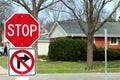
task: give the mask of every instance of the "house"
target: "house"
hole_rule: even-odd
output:
[[[68,37],[66,38],[81,39],[86,39],[86,36],[81,29],[79,25],[76,21],[58,21],[60,22],[55,22],[51,30],[50,31],[48,37],[49,35],[50,40],[53,40],[59,38]],[[104,48],[104,38],[105,34],[104,33],[104,29],[107,29],[108,33],[107,31],[108,35],[107,33],[108,38],[108,42],[106,43],[108,43],[108,47],[111,48],[120,49],[120,43],[119,45],[120,39],[120,23],[116,22],[108,22],[101,28],[100,29],[100,30],[95,33],[94,38],[94,42],[97,48],[98,47]],[[86,28],[87,31],[87,25],[84,21],[83,25],[84,23],[84,27]]]
[[[48,55],[48,53],[49,45],[50,41],[48,37],[48,33],[42,33],[40,36],[40,37],[38,41],[38,56],[44,56]]]

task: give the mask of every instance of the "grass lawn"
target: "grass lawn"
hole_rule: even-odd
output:
[[[0,56],[0,66],[4,67],[5,68],[9,67],[8,66],[8,57],[6,56]]]
[[[104,72],[104,62],[102,61],[98,61],[96,62],[95,60],[94,65],[94,69],[93,69],[89,71],[85,70],[86,64],[85,62],[69,62],[55,61],[56,62],[50,61],[46,61],[40,62],[42,61],[37,61],[37,73],[74,73],[89,72]],[[108,72],[120,72],[120,61],[111,61],[109,62],[108,63]],[[7,68],[7,61],[8,61],[6,56],[2,56],[2,58],[0,55],[0,66],[2,66],[6,68]]]

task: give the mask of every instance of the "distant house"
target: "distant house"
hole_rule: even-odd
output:
[[[48,37],[48,33],[45,33],[41,34],[41,35],[38,41],[38,56],[41,56],[46,55],[44,56],[48,55],[49,44],[50,42]]]
[[[78,23],[74,21],[61,21],[59,22],[55,22],[51,30],[50,31],[48,37],[49,35],[50,40],[53,40],[59,38],[68,37],[66,38],[81,39],[86,39],[86,36],[81,29]],[[107,22],[100,30],[95,33],[94,38],[94,42],[97,48],[98,47],[104,48],[104,29],[107,29],[108,33],[107,36],[108,34],[108,46],[109,48],[113,48],[120,49],[120,43],[119,45],[120,39],[120,23],[114,22]],[[87,26],[85,22],[84,25],[84,26],[86,29],[87,31]]]

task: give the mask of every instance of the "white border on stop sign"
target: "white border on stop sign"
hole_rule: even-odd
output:
[[[37,39],[29,46],[30,48],[40,37],[40,29],[41,31],[40,27],[40,23],[37,21],[39,20],[37,20],[29,13],[21,13],[17,12],[15,13],[11,16],[4,22],[4,27],[5,25],[4,30],[4,35],[7,40],[11,43],[11,46],[10,47],[16,47],[10,42],[6,37],[6,22],[10,19],[16,14],[29,14],[38,24],[38,30],[39,28],[38,33],[39,35]],[[15,48],[23,48],[23,47],[17,47]],[[29,48],[28,47],[24,47],[25,48]]]

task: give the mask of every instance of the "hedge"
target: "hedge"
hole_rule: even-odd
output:
[[[68,39],[64,38],[66,39],[58,39],[50,43],[48,55],[50,60],[61,61],[75,61],[82,60],[86,61],[87,55],[86,57],[87,49],[87,42],[84,40],[78,40]],[[116,60],[120,60],[120,49],[108,49],[107,53],[108,55],[107,57],[108,61]],[[95,48],[94,51],[93,55],[93,59],[96,61],[104,61],[104,49],[102,48]]]
[[[107,60],[109,61],[116,60],[120,60],[120,49],[108,49],[107,52]],[[95,50],[94,55],[94,60],[99,60],[103,61],[105,56],[104,57],[105,53],[105,52],[103,48],[99,48]]]
[[[107,60],[110,61],[116,60],[120,60],[120,49],[108,49],[107,52]],[[95,61],[104,61],[105,59],[105,53],[104,48],[96,48],[95,50],[94,48],[93,59]],[[87,57],[85,56],[87,55],[82,55],[84,56],[80,56],[84,58],[80,59],[85,61]]]
[[[55,41],[50,43],[48,55],[50,60],[56,60],[59,61],[57,60],[64,61],[76,61],[81,59],[81,54],[86,53],[87,45],[86,41],[82,40],[78,40],[68,39],[64,38],[66,39],[61,39],[55,40]]]

